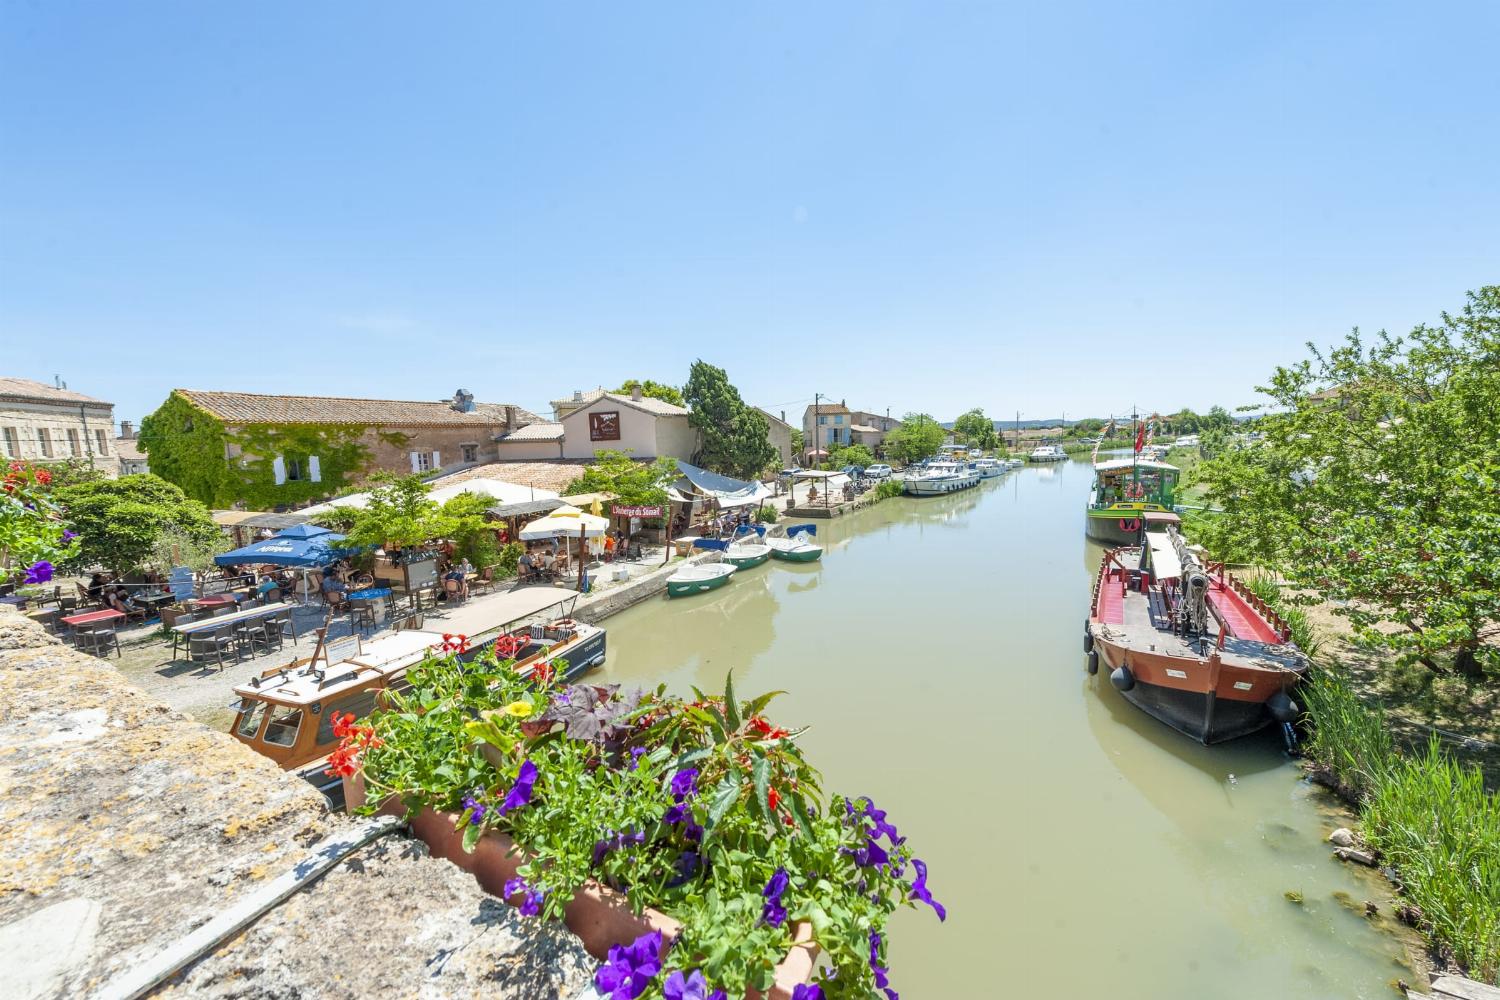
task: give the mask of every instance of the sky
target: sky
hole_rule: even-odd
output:
[[[51,380],[116,403],[116,419],[138,419],[178,388],[410,399],[448,398],[456,388],[545,412],[545,400],[638,376],[681,385],[696,357],[724,367],[748,401],[796,418],[817,392],[863,409],[1032,418],[1246,405],[1272,370],[1356,327],[1400,331],[1462,305],[1465,290],[1500,281],[1500,5],[1492,3],[835,3],[13,3],[0,1],[0,374]]]

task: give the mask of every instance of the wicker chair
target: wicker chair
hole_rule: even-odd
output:
[[[236,638],[232,624],[213,630],[206,630],[189,636],[188,647],[189,658],[195,662],[206,662],[210,656],[215,657],[222,671],[224,664],[224,655],[226,651],[233,653],[238,662],[238,651],[236,647]]]
[[[122,655],[117,630],[103,626],[95,627],[86,627],[74,631],[74,639],[78,648],[97,656],[106,656],[110,645],[113,644],[117,659]]]

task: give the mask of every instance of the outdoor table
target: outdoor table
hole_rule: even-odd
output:
[[[61,618],[60,621],[72,628],[76,629],[80,626],[101,623],[112,622],[118,619],[122,620],[126,617],[123,613],[110,609],[106,609],[76,614]]]
[[[0,598],[0,604],[9,604],[23,609],[29,599],[27,597],[19,595],[9,595]]]
[[[290,610],[293,605],[284,602],[250,609],[174,626],[173,631],[185,635],[190,635],[196,632],[215,630],[247,621],[254,620],[275,615],[284,610]]]
[[[388,604],[393,592],[391,588],[370,587],[345,594],[349,601],[369,602],[377,624],[384,624],[388,616]]]
[[[59,609],[43,609],[25,613],[26,616],[49,630],[56,628],[56,617],[60,613]]]
[[[216,595],[210,595],[194,599],[193,603],[200,607],[218,607],[230,604],[234,604],[238,603],[239,598],[231,594],[218,594]]]

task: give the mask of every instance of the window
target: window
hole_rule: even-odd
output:
[[[13,427],[4,427],[4,442],[7,454],[10,458],[19,458],[20,454],[19,437],[17,428]]]
[[[254,738],[259,729],[265,713],[266,703],[258,702],[242,702],[242,714],[236,730],[239,735],[247,739]]]
[[[98,453],[102,455],[108,455],[108,450],[106,434],[103,429],[95,429],[95,434]]]
[[[591,441],[617,441],[621,439],[620,422],[620,416],[618,411],[606,411],[589,414],[589,424]]]
[[[819,425],[825,425],[828,418],[824,415],[820,415],[816,418]]]
[[[843,415],[834,415],[834,424],[843,424]]]
[[[472,463],[477,462],[478,458],[477,454],[478,450],[477,444],[462,444],[461,449],[462,462],[467,463]]]
[[[301,460],[293,458],[285,459],[286,481],[301,481],[303,478],[303,470]]]
[[[68,428],[67,434],[71,456],[79,456],[82,452],[79,431],[75,428]]]
[[[289,747],[295,744],[303,713],[300,708],[287,706],[276,706],[273,711],[263,741],[272,745]]]
[[[431,457],[430,453],[422,452],[413,452],[414,471],[422,472],[431,470],[432,466]]]
[[[39,428],[37,431],[38,442],[42,456],[48,458],[53,457],[52,443],[50,430],[46,428]]]

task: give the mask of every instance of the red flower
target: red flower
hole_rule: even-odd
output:
[[[774,813],[778,807],[780,800],[780,795],[776,788],[772,787],[768,791],[768,808]]]
[[[752,716],[748,721],[749,728],[760,734],[763,738],[774,739],[779,739],[788,736],[788,731],[779,727],[774,727],[760,716]]]
[[[39,468],[34,471],[35,480],[42,485],[48,485],[52,480],[52,474],[46,468]]]
[[[356,773],[366,752],[384,744],[375,734],[373,726],[354,724],[355,716],[351,713],[339,714],[335,712],[331,718],[335,735],[340,738],[340,743],[330,755],[325,773],[331,776],[347,777]]]

